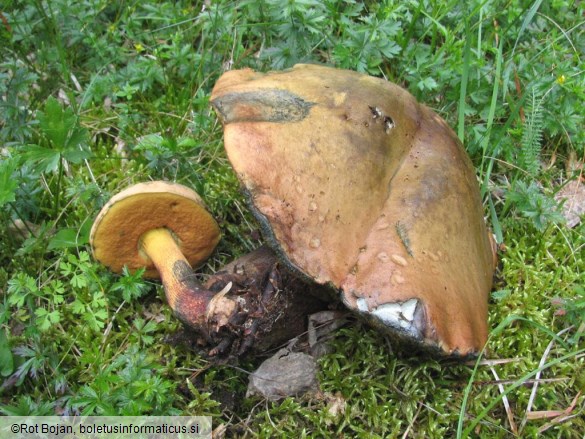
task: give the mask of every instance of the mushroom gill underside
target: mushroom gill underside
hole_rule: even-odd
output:
[[[375,325],[403,338],[446,355],[463,356],[480,352],[487,339],[487,301],[494,269],[494,258],[474,170],[461,144],[446,123],[431,110],[421,105],[405,90],[386,81],[353,72],[311,65],[298,65],[286,71],[261,74],[248,69],[228,72],[219,79],[212,93],[212,103],[224,126],[225,147],[229,158],[249,197],[252,208],[270,242],[285,262],[300,274],[320,284],[329,284],[340,290],[343,304]]]

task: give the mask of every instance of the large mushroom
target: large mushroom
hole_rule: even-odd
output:
[[[168,303],[177,317],[200,336],[199,343],[212,356],[223,358],[242,355],[252,349],[262,351],[298,335],[305,330],[304,318],[309,313],[323,309],[323,303],[316,299],[300,300],[299,289],[306,288],[299,282],[288,282],[288,271],[281,269],[273,252],[264,246],[229,264],[210,278],[204,285],[197,281],[192,269],[209,257],[220,239],[219,226],[207,211],[199,195],[185,186],[167,182],[158,181],[137,184],[123,190],[112,198],[102,209],[94,222],[90,236],[94,257],[116,273],[121,273],[125,265],[131,272],[145,267],[144,277],[162,280]]]
[[[474,169],[460,142],[442,118],[428,108],[420,104],[405,90],[384,80],[349,71],[313,65],[297,65],[292,69],[264,74],[247,69],[227,72],[219,79],[212,93],[211,102],[224,126],[224,140],[228,157],[247,193],[254,213],[271,245],[285,263],[303,277],[339,290],[343,304],[375,325],[418,345],[448,356],[465,356],[479,353],[487,340],[487,304],[496,258],[490,234],[484,222],[482,205]]]

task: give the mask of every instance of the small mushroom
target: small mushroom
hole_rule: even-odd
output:
[[[303,318],[325,308],[326,304],[316,299],[300,300],[297,290],[306,288],[300,283],[288,286],[290,274],[281,268],[272,250],[262,247],[232,262],[210,277],[203,286],[196,280],[191,267],[198,265],[211,254],[220,238],[219,226],[207,211],[201,199],[195,192],[181,185],[165,182],[148,182],[134,185],[115,195],[101,210],[92,227],[90,239],[94,257],[115,272],[120,273],[125,265],[131,271],[145,267],[145,277],[162,280],[168,303],[178,318],[197,333],[199,343],[209,355],[222,361],[228,357],[237,357],[252,351],[265,351],[297,336],[307,328]]]
[[[227,72],[218,81],[212,93],[211,102],[224,126],[224,141],[228,157],[247,193],[253,212],[263,228],[265,236],[284,262],[301,276],[323,285],[331,285],[340,291],[341,299],[347,307],[389,333],[444,355],[463,356],[479,353],[487,339],[487,303],[496,261],[491,235],[485,224],[478,184],[472,164],[455,134],[437,114],[419,103],[405,90],[384,80],[349,71],[313,65],[297,65],[292,69],[264,74],[247,69]]]
[[[186,187],[168,182],[157,181],[133,185],[114,196],[102,209],[94,222],[90,236],[90,241],[95,258],[116,273],[120,273],[125,265],[131,271],[145,267],[144,277],[162,280],[168,303],[175,313],[186,323],[196,326],[202,324],[209,302],[215,294],[202,288],[193,278],[191,267],[198,265],[210,256],[220,239],[219,227],[207,210],[198,194]]]

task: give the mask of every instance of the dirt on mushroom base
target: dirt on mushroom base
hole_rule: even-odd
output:
[[[225,295],[239,305],[227,320],[217,318],[225,313],[216,308],[209,317],[209,330],[207,339],[201,341],[204,346],[216,346],[207,353],[221,361],[237,358],[245,354],[255,355],[264,354],[270,349],[283,344],[307,331],[308,317],[312,314],[328,309],[330,304],[322,300],[325,288],[313,283],[306,283],[300,280],[285,267],[270,248],[264,246],[232,262],[217,272],[206,282],[205,287],[211,291],[219,293],[229,288]]]

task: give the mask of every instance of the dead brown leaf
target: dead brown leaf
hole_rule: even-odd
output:
[[[567,227],[573,228],[581,222],[581,218],[585,213],[585,185],[579,179],[568,182],[555,196],[555,199],[559,202],[563,202],[561,212],[567,222]]]

